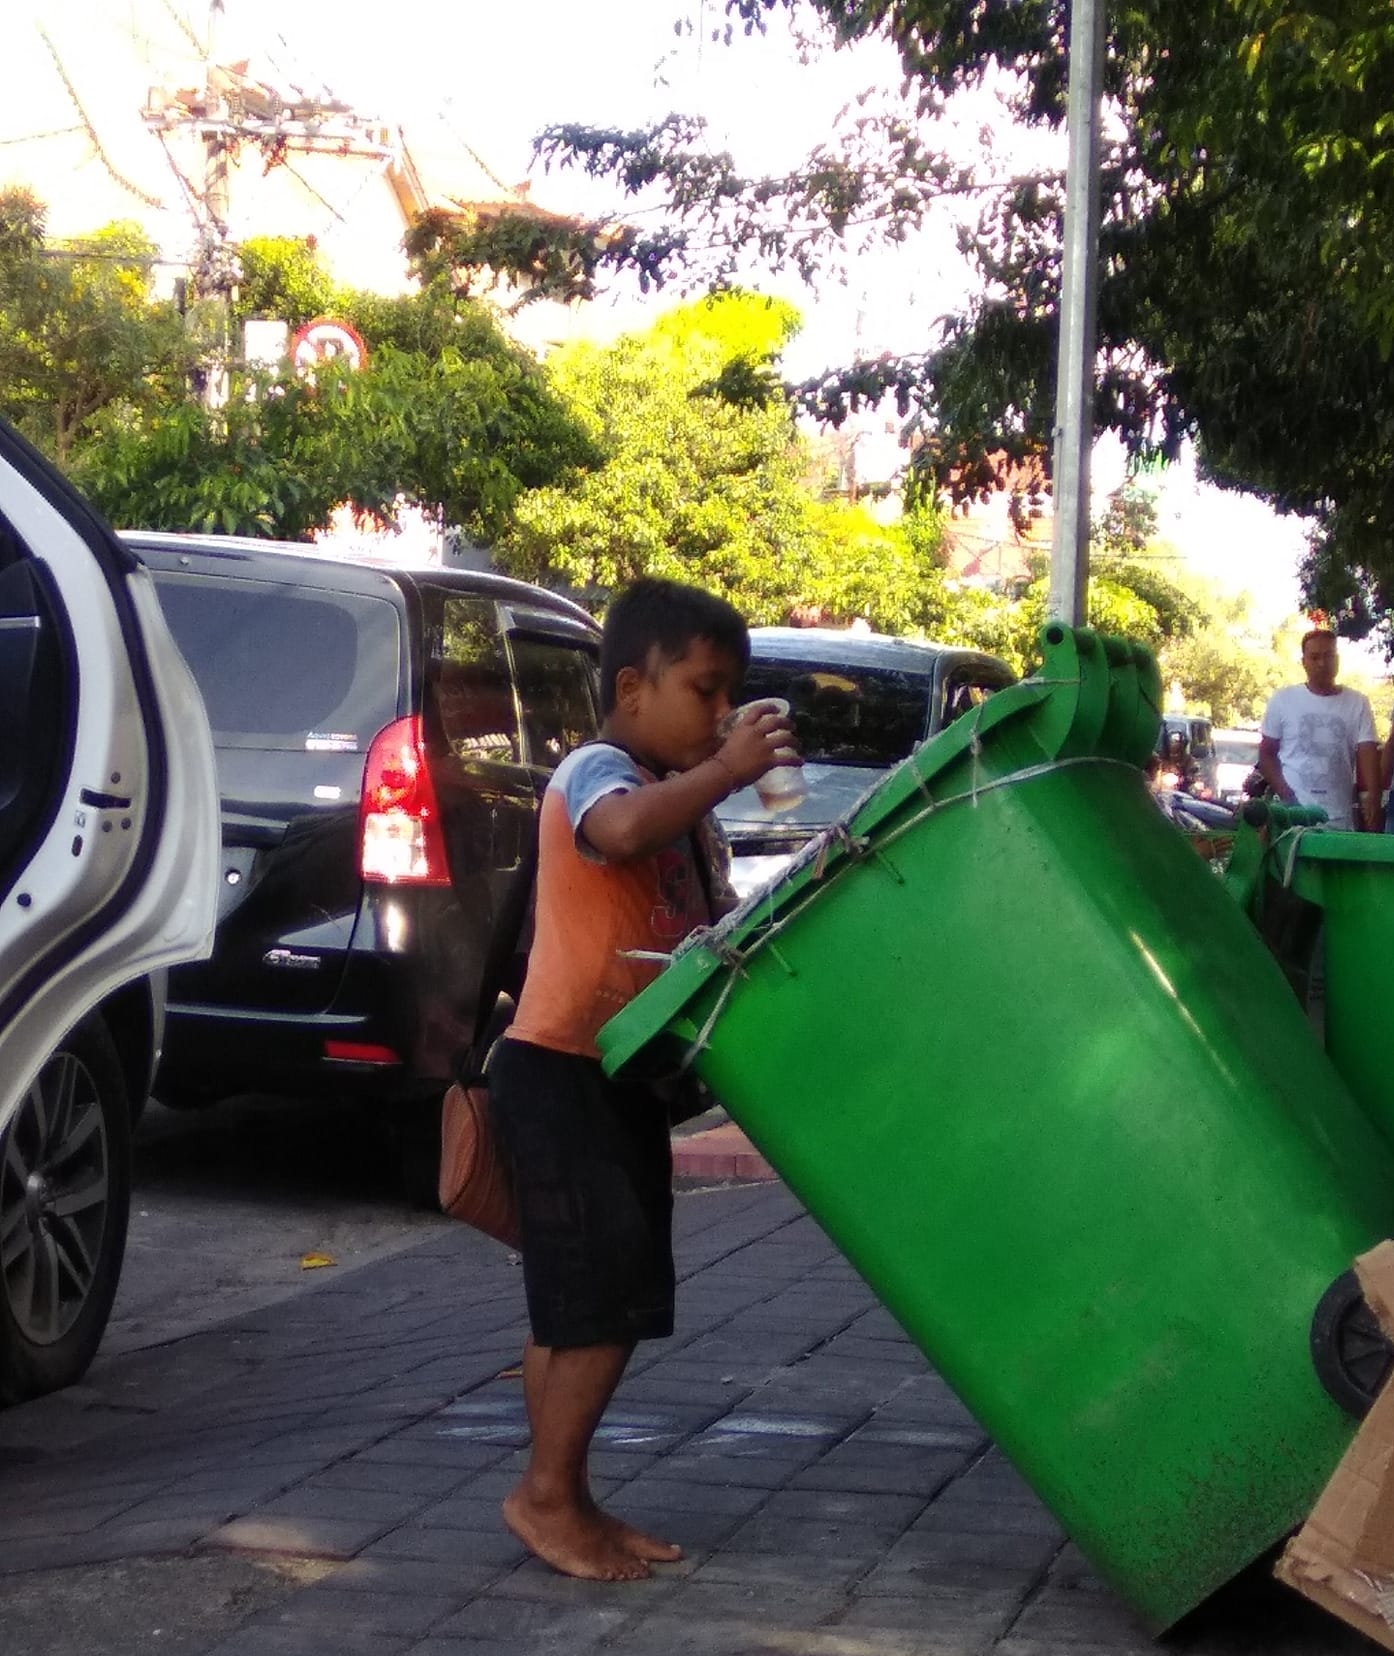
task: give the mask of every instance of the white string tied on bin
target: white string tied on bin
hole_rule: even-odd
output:
[[[692,1041],[685,1050],[679,1065],[679,1074],[684,1073],[690,1068],[696,1057],[706,1046],[739,980],[746,977],[746,953],[723,938],[714,937],[704,945],[728,970],[728,974],[708,1016]]]
[[[1312,830],[1307,825],[1289,831],[1286,837],[1289,841],[1281,882],[1284,889],[1290,888],[1295,870],[1295,866],[1301,841]]]
[[[970,758],[970,791],[973,809],[977,809],[979,798],[979,784],[982,748],[980,729],[983,707],[987,704],[980,702],[974,710],[973,724],[968,745],[968,751]]]
[[[816,882],[823,879],[828,855],[834,846],[840,846],[848,858],[854,861],[859,859],[866,854],[870,846],[870,837],[853,835],[844,823],[839,822],[822,831],[817,837],[818,849],[812,865],[812,877]],[[773,905],[771,900],[770,909],[773,918]]]
[[[714,955],[729,973],[707,1017],[684,1053],[679,1070],[686,1071],[705,1047],[739,980],[748,976],[748,962],[767,947],[791,977],[797,974],[773,946],[781,933],[837,882],[823,878],[823,866],[833,846],[842,843],[849,848],[849,860],[878,854],[932,815],[965,802],[975,807],[980,797],[995,790],[1017,786],[1079,766],[1115,765],[1141,776],[1137,766],[1129,761],[1094,755],[1081,755],[1041,762],[997,778],[971,782],[967,791],[936,800],[930,794],[923,778],[916,777],[927,804],[872,843],[871,836],[853,836],[844,822],[834,824],[817,836],[818,852],[805,851],[800,861],[812,861],[814,875],[800,899],[779,917],[773,914],[773,886],[758,899],[769,904],[770,921],[741,947],[727,940],[735,924],[747,924],[758,906],[739,908],[713,926],[692,932],[679,946],[674,957],[698,947]]]

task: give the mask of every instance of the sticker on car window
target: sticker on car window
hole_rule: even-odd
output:
[[[357,752],[359,748],[358,737],[353,733],[311,732],[305,737],[305,750],[313,752]]]

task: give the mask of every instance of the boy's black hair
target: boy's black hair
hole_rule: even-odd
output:
[[[646,577],[637,580],[613,600],[604,619],[600,653],[601,712],[606,717],[616,708],[616,677],[625,666],[645,671],[655,648],[665,664],[681,660],[694,640],[705,639],[738,662],[743,676],[749,661],[750,647],[746,621],[728,601],[702,589],[665,579]]]

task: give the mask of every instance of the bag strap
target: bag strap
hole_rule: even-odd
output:
[[[504,894],[492,932],[482,971],[472,1040],[456,1062],[456,1077],[463,1086],[477,1085],[484,1074],[488,1053],[485,1038],[525,923],[535,883],[538,864],[541,804],[539,799],[532,814],[518,866]]]
[[[455,1064],[458,1082],[467,1087],[481,1083],[489,1056],[485,1038],[505,981],[507,972],[525,923],[536,880],[539,855],[540,819],[542,803],[538,798],[517,870],[505,893],[492,933],[481,976],[473,1038]],[[716,919],[712,875],[697,829],[689,834],[690,850],[711,922]],[[612,741],[606,744],[620,749],[638,764],[644,764],[631,751]]]
[[[689,851],[706,907],[709,924],[715,924],[718,917],[714,897],[714,883],[713,874],[699,828],[695,825],[688,834]],[[653,774],[648,764],[625,745],[610,738],[605,743],[626,754],[637,766]]]
[[[482,970],[474,1031],[470,1044],[459,1057],[456,1066],[457,1078],[463,1086],[477,1085],[483,1079],[488,1059],[487,1031],[501,993],[510,963],[523,929],[535,885],[539,856],[540,821],[544,792],[538,795],[518,867],[502,901]]]

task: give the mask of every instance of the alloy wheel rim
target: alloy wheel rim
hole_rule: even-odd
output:
[[[83,1308],[96,1278],[109,1203],[110,1163],[107,1133],[97,1088],[89,1069],[72,1053],[55,1054],[31,1086],[0,1146],[0,1282],[11,1317],[25,1338],[37,1345],[52,1345],[70,1330]]]

